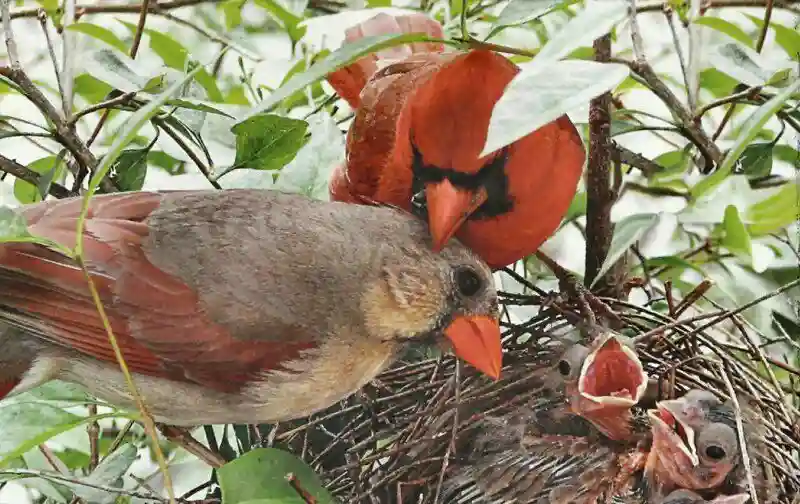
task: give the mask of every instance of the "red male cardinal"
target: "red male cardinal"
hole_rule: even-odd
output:
[[[407,344],[446,339],[457,355],[492,377],[500,375],[501,354],[497,299],[489,268],[467,248],[455,241],[438,254],[430,250],[430,235],[424,223],[398,210],[317,201],[272,191],[230,190],[223,191],[137,192],[93,197],[83,237],[86,266],[100,295],[120,347],[144,401],[157,421],[178,425],[217,423],[266,423],[305,416],[337,402],[360,388],[400,355]],[[74,261],[41,245],[0,244],[0,397],[29,389],[54,378],[79,383],[99,398],[127,407],[133,403],[80,268]],[[31,234],[74,245],[81,199],[65,199],[24,207]]]
[[[478,157],[484,146],[493,107],[520,68],[506,58],[488,50],[442,53],[441,45],[417,45],[406,50],[412,54],[377,71],[379,57],[365,58],[328,76],[328,81],[357,111],[347,137],[347,164],[336,169],[330,182],[331,199],[348,202],[389,204],[411,211],[413,198],[426,211],[436,250],[454,235],[483,258],[494,269],[506,266],[532,253],[555,231],[575,195],[585,158],[584,146],[573,124],[565,115],[492,154]],[[348,41],[380,33],[420,32],[441,38],[441,25],[421,14],[393,17],[382,13],[348,30]]]

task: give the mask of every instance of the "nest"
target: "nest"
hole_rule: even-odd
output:
[[[448,469],[458,462],[458,448],[472,440],[483,418],[511,414],[534,395],[529,379],[566,333],[583,324],[579,309],[563,302],[552,303],[553,297],[500,294],[505,305],[539,304],[538,314],[523,323],[504,322],[504,366],[501,379],[495,383],[449,356],[429,357],[411,355],[395,364],[354,397],[305,420],[281,424],[269,435],[270,443],[298,454],[321,474],[329,490],[343,503],[441,502],[441,489],[448,476]],[[769,359],[753,342],[754,331],[728,312],[707,313],[677,321],[657,311],[612,299],[603,299],[617,316],[614,329],[635,339],[641,361],[651,378],[659,378],[659,397],[672,397],[692,388],[709,390],[725,400],[735,391],[737,415],[755,413],[763,437],[757,446],[745,446],[751,467],[747,474],[765,474],[770,487],[775,489],[772,498],[763,501],[796,504],[800,490],[800,413],[784,399],[794,393],[776,380],[770,370]],[[735,324],[730,344],[711,336],[723,324]]]

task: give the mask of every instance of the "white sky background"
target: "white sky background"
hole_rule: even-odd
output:
[[[667,255],[685,247],[672,238],[678,221],[675,214],[685,206],[684,200],[677,198],[653,198],[629,191],[614,207],[612,216],[615,221],[636,213],[661,212],[661,219],[657,227],[645,237],[642,247],[647,255]],[[265,60],[256,66],[254,82],[276,87],[292,64],[289,42],[283,34],[252,36],[248,39],[234,33],[236,39],[262,56]],[[645,53],[658,72],[667,72],[678,82],[682,82],[678,60],[672,49],[672,38],[664,17],[659,11],[638,16],[645,45]],[[32,78],[55,82],[51,64],[46,56],[42,34],[36,20],[12,21],[24,66]],[[305,40],[317,47],[337,48],[343,36],[343,29],[374,14],[377,10],[344,13],[311,20]],[[566,226],[542,248],[566,267],[579,273],[583,273],[584,249],[573,244],[583,240],[576,227]],[[202,61],[209,61],[219,46],[210,43],[195,32],[155,16],[148,18],[148,27],[167,31],[191,50],[192,56]],[[734,203],[742,210],[754,201],[765,197],[741,191],[741,181],[734,178],[726,182],[708,208],[702,209],[705,215],[721,214],[727,204]],[[146,182],[146,189],[183,188],[211,188],[204,177],[195,171],[183,176],[172,177],[156,168],[150,168]],[[616,137],[617,142],[650,158],[673,148],[646,132],[638,132]],[[178,495],[208,478],[208,471],[201,462],[188,459],[172,469]],[[24,164],[47,155],[22,139],[2,139],[3,154]],[[623,97],[626,107],[666,116],[664,105],[649,92],[636,90]],[[1,105],[3,115],[21,116],[39,122],[41,117],[23,98],[4,94]],[[715,45],[731,41],[726,36],[708,28],[700,27],[702,54],[699,60],[699,70],[707,66],[706,60]],[[103,25],[123,37],[129,33],[115,18],[135,23],[138,15],[89,15],[83,20]],[[539,44],[531,31],[510,28],[493,42],[534,47]],[[234,152],[230,145],[215,140],[218,136],[204,135],[216,164],[221,167],[233,161]],[[708,13],[733,21],[748,30],[752,25],[741,12],[762,16],[763,9],[719,9]],[[25,488],[12,483],[0,491],[0,504],[26,504],[29,500]],[[59,437],[51,445],[71,446],[84,450],[89,445],[83,428]],[[792,258],[779,259],[764,245],[754,244],[757,270]],[[776,45],[770,32],[763,53],[766,60],[778,66],[788,58]],[[163,64],[144,42],[136,61],[144,68],[156,69]],[[185,153],[166,135],[161,135],[158,145],[172,156],[189,161]],[[0,205],[16,205],[9,176],[0,184]],[[773,21],[793,27],[793,14],[777,9],[773,13]],[[711,132],[721,118],[724,106],[714,110],[704,125]],[[148,460],[141,460],[134,469],[137,475],[150,474],[155,468]],[[245,9],[244,19],[264,17],[264,11],[248,3]],[[614,49],[630,48],[626,22]],[[224,71],[238,75],[236,56],[230,55],[225,61]],[[796,168],[776,160],[774,170],[789,177]],[[237,186],[270,175],[265,173],[244,173]],[[787,128],[783,140],[796,148],[800,140],[792,129]],[[569,113],[574,122],[585,122],[588,110],[584,108]],[[84,123],[79,133],[86,139],[94,125]],[[679,27],[682,49],[688,48],[686,31]],[[758,282],[758,277],[742,269],[747,281]],[[184,9],[171,12],[185,18],[190,11]],[[86,44],[92,40],[78,35],[79,43]],[[777,132],[779,124],[774,119],[769,125]],[[627,179],[634,180],[640,176],[635,170]],[[701,103],[710,100],[709,96],[701,94]],[[720,145],[723,150],[730,144],[721,140]],[[187,169],[196,170],[190,161]],[[740,122],[746,114],[736,117]],[[93,122],[99,115],[93,113]]]

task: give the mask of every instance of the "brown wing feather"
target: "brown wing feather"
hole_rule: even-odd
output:
[[[288,343],[271,341],[239,341],[229,331],[212,321],[203,311],[196,293],[181,280],[153,266],[142,251],[142,241],[149,233],[145,218],[160,204],[163,193],[130,193],[97,197],[93,202],[83,237],[87,265],[104,305],[112,328],[128,365],[134,372],[196,383],[222,391],[235,391],[262,371],[279,368],[286,360],[296,357],[304,349],[312,348],[315,344],[301,334],[287,334]],[[4,320],[57,344],[71,348],[101,360],[112,362],[116,360],[81,269],[70,259],[43,247],[29,244],[5,244],[0,247],[0,315]],[[81,201],[77,199],[49,202],[28,207],[23,211],[32,233],[70,245],[75,243],[75,232]]]

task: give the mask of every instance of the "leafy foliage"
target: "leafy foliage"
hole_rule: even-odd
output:
[[[643,74],[630,40],[631,25],[628,1],[534,0],[423,0],[419,6],[444,24],[449,48],[491,47],[505,51],[521,68],[494,109],[482,154],[494,152],[566,113],[588,139],[587,102],[608,91],[613,95],[609,126],[614,145],[639,156],[615,156],[613,227],[598,278],[623,264],[628,275],[645,279],[629,301],[667,314],[671,297],[686,299],[703,280],[714,281],[696,307],[735,309],[800,276],[800,194],[798,187],[800,120],[800,35],[783,3],[771,2],[768,9],[710,8],[695,17],[684,0],[667,1],[680,40],[688,28],[704,35],[678,73],[669,67],[680,48],[655,42],[672,40],[664,24],[652,23],[654,16],[663,19],[661,5],[639,5],[646,59],[677,106]],[[0,78],[0,134],[3,180],[0,195],[0,242],[36,243],[76,258],[81,250],[35,236],[17,207],[67,192],[85,195],[116,190],[229,187],[272,188],[328,199],[327,182],[333,168],[345,162],[345,133],[352,113],[324,84],[325,75],[376,51],[429,39],[419,34],[375,34],[339,47],[344,28],[374,14],[373,8],[398,6],[390,0],[367,0],[367,10],[356,11],[334,0],[239,0],[183,2],[180,10],[166,4],[139,20],[139,13],[100,3],[70,21],[56,0],[39,0],[49,38],[58,39],[56,73],[35,10],[18,3],[12,22],[25,69],[57,113],[56,120],[29,106],[29,92],[7,77]],[[166,502],[164,480],[150,475],[155,447],[163,448],[179,489],[203,488],[186,498],[222,499],[225,504],[303,503],[302,490],[322,503],[335,502],[318,460],[302,459],[306,445],[264,449],[271,426],[209,426],[193,433],[211,451],[230,460],[211,477],[208,466],[173,441],[150,439],[130,414],[99,403],[75,386],[54,382],[0,402],[0,479],[36,502]],[[742,313],[743,321],[757,330],[766,359],[755,372],[775,378],[784,391],[798,391],[800,316],[791,303],[797,289],[761,302]],[[597,210],[587,203],[593,187],[580,187],[560,229],[544,248],[578,273],[582,270],[586,223]],[[594,40],[608,33],[614,41],[612,62],[595,62]],[[64,137],[73,134],[94,159],[91,166]],[[522,307],[508,307],[517,317],[530,316]],[[535,259],[528,259],[526,273],[536,271]],[[507,290],[526,292],[515,280]],[[392,445],[388,437],[369,449]],[[29,177],[13,176],[20,165]]]

